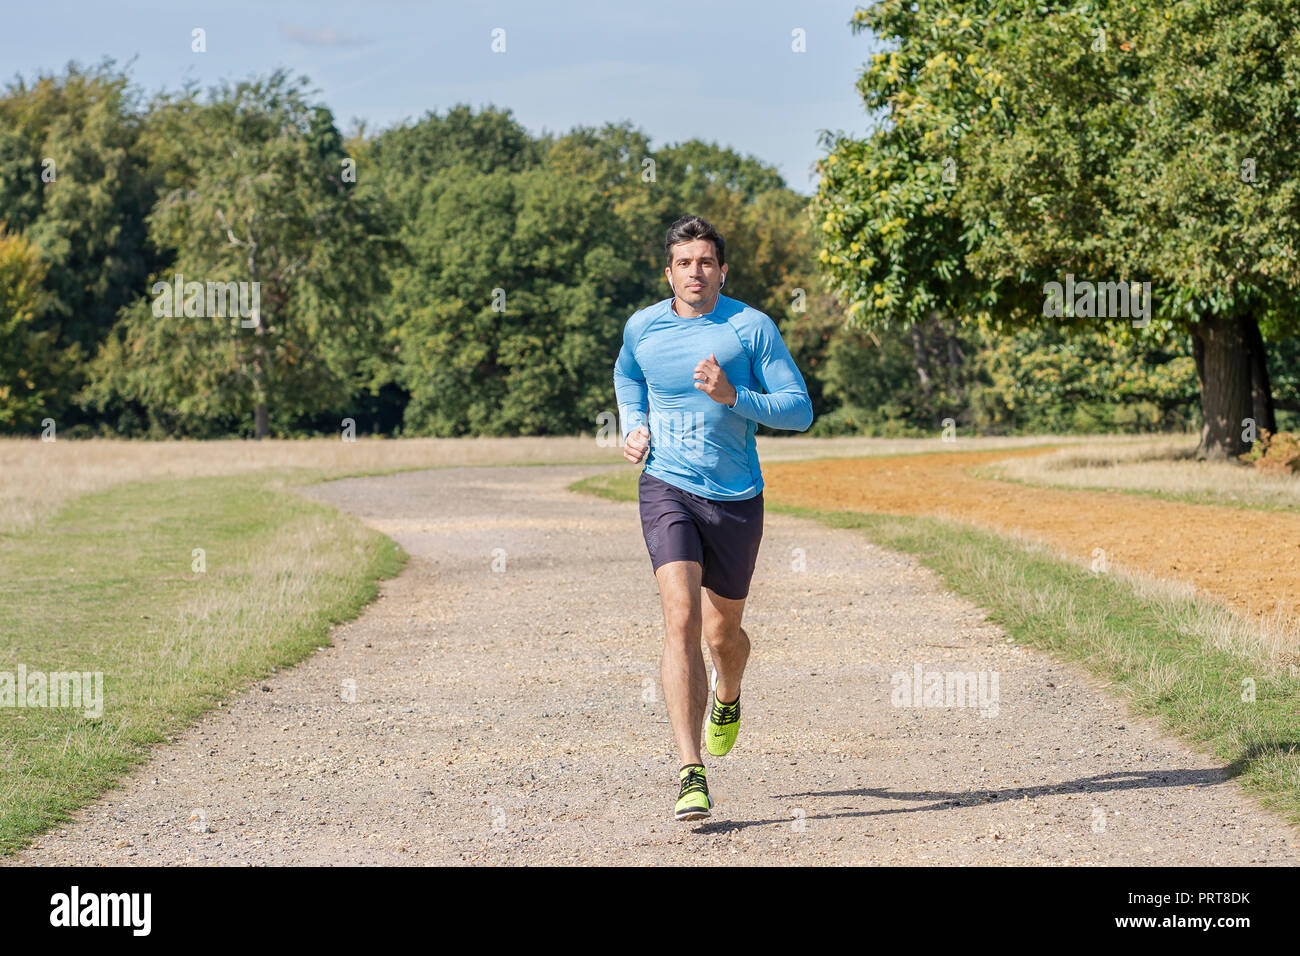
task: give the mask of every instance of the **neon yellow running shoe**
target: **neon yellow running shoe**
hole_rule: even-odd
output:
[[[693,764],[682,767],[679,774],[681,787],[675,810],[675,819],[680,820],[692,820],[709,817],[713,802],[709,794],[703,765]]]
[[[712,697],[713,701],[710,715],[705,728],[705,741],[708,752],[714,756],[722,756],[727,754],[734,744],[738,734],[740,712],[739,697],[732,704],[725,704],[719,701],[716,692],[716,678],[715,687]]]

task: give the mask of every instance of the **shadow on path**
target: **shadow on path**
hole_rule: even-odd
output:
[[[892,791],[886,788],[863,788],[773,795],[773,799],[846,797],[869,797],[886,800],[931,801],[922,806],[860,810],[850,806],[833,808],[845,812],[807,813],[805,820],[865,817],[990,805],[1007,801],[1072,793],[1100,793],[1161,787],[1207,787],[1222,783],[1231,777],[1231,768],[1202,770],[1160,770],[1105,773],[1061,783],[996,790],[982,790],[961,792],[941,791]],[[697,826],[695,833],[723,832],[755,826],[789,825],[791,817],[763,820],[741,821],[737,820],[710,822]]]

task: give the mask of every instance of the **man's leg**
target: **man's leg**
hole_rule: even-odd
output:
[[[708,588],[704,588],[702,606],[702,630],[718,674],[716,694],[720,702],[729,704],[735,702],[740,694],[741,681],[751,648],[749,637],[740,624],[746,599],[734,600],[722,597]]]
[[[701,764],[700,745],[708,702],[708,685],[701,647],[702,618],[701,613],[701,565],[693,561],[672,561],[660,566],[655,574],[659,586],[665,622],[665,641],[661,672],[666,704],[681,758],[681,765]]]

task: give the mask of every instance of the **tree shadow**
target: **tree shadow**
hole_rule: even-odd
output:
[[[1296,745],[1281,743],[1254,747],[1240,760],[1222,769],[1122,771],[1094,775],[1069,781],[995,790],[946,791],[942,790],[908,791],[875,788],[817,791],[771,795],[776,799],[853,797],[897,801],[926,801],[925,805],[874,809],[857,809],[851,806],[831,808],[837,812],[806,813],[805,820],[867,817],[992,805],[1008,801],[1073,793],[1101,794],[1118,791],[1163,787],[1205,787],[1220,784],[1237,774],[1265,751],[1283,750]],[[753,826],[790,825],[789,817],[763,820],[710,821],[697,827],[696,833],[726,832]]]

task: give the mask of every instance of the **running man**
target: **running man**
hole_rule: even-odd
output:
[[[741,619],[762,536],[763,480],[755,445],[756,424],[804,432],[814,417],[805,382],[771,317],[720,293],[727,271],[723,237],[699,216],[685,216],[672,224],[665,240],[666,274],[673,296],[634,313],[627,322],[614,376],[626,460],[645,463],[638,483],[642,530],[661,596],[666,632],[660,676],[681,762],[675,818],[691,820],[709,816],[712,806],[700,752],[701,729],[708,711],[705,741],[711,756],[728,754],[739,728],[741,681],[752,646]],[[709,647],[714,669],[712,702],[701,650],[701,634]]]

